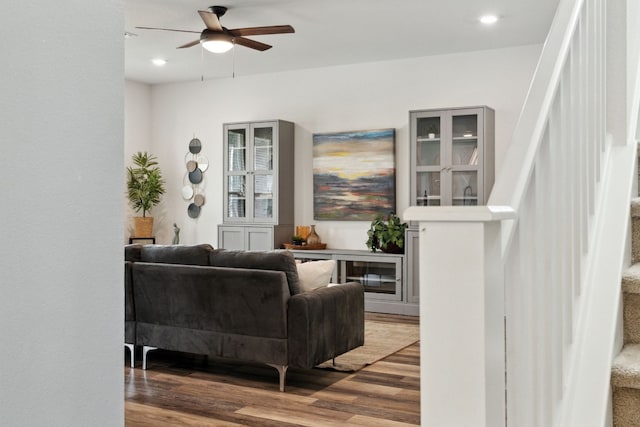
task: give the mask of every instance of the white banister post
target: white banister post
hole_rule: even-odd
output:
[[[504,332],[504,284],[501,257],[501,220],[515,218],[515,212],[509,207],[482,206],[444,207],[410,207],[404,212],[403,220],[419,221],[420,328],[421,424],[426,426],[451,427],[467,426],[482,427],[505,427],[505,355]]]

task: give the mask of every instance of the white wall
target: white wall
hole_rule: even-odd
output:
[[[526,94],[541,48],[536,45],[514,48],[296,71],[196,82],[152,86],[151,92],[152,112],[150,150],[159,157],[168,182],[167,195],[153,216],[161,216],[156,232],[160,242],[169,244],[172,236],[171,225],[176,221],[181,228],[181,243],[217,243],[217,225],[222,222],[222,123],[280,118],[296,123],[295,200],[295,224],[317,224],[316,228],[323,241],[333,248],[365,249],[367,222],[314,221],[312,185],[312,133],[396,127],[396,176],[397,212],[402,213],[409,203],[409,167],[408,110],[417,109],[486,105],[496,109],[496,163],[499,168]],[[179,194],[185,178],[184,158],[189,140],[195,135],[202,140],[204,153],[211,160],[211,168],[205,173],[207,202],[198,219],[190,219],[186,213],[187,204]]]
[[[130,81],[126,81],[125,87],[126,93],[124,109],[124,128],[125,166],[131,165],[131,157],[136,153],[140,151],[147,151],[150,144],[151,116],[151,86],[141,83]],[[128,199],[125,198],[124,210],[125,218],[140,215],[133,211],[128,203]],[[131,221],[127,221],[125,225],[125,243],[128,243],[128,237],[133,235],[133,225]],[[122,169],[123,178],[126,182],[126,169]],[[125,190],[123,187],[123,195]]]
[[[2,55],[0,87],[1,154],[0,159],[0,185],[2,189],[0,273],[0,422],[3,426],[123,426],[123,272],[121,236],[123,232],[122,204],[123,112],[123,7],[121,2],[93,2],[32,0],[28,2],[3,2],[3,36],[0,40]]]

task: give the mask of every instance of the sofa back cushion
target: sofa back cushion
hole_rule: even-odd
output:
[[[209,331],[232,335],[275,338],[287,338],[286,312],[289,298],[289,291],[284,273],[277,271],[186,265],[174,265],[142,262],[132,264],[133,291],[136,304],[136,320],[140,323],[188,329],[193,341],[200,339],[197,331]],[[162,338],[178,342],[180,333],[176,331],[174,339],[168,336]],[[211,354],[228,354],[223,351],[215,350]],[[174,349],[181,347],[173,344],[165,348]]]
[[[209,264],[209,259],[210,255],[214,250],[212,246],[208,244],[201,244],[197,245],[145,245],[140,248],[140,261],[144,262],[173,264],[196,265],[205,266]]]
[[[295,295],[301,292],[296,263],[292,253],[284,250],[264,251],[221,250],[211,251],[210,258],[210,266],[238,268],[281,271],[286,274],[289,290],[291,295]]]
[[[141,260],[141,251],[143,246],[139,244],[128,244],[130,245],[125,245],[125,258],[124,256],[125,261],[136,262],[140,262]]]

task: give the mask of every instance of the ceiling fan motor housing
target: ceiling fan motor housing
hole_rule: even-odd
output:
[[[227,10],[227,7],[221,6],[210,6],[208,10],[215,14],[219,18],[225,14]]]

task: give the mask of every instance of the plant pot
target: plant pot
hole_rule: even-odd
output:
[[[385,246],[380,248],[383,252],[388,253],[396,254],[400,254],[404,253],[404,248],[401,248],[396,245],[392,243],[389,243]]]
[[[134,217],[134,237],[144,237],[146,238],[153,237],[153,217]]]

